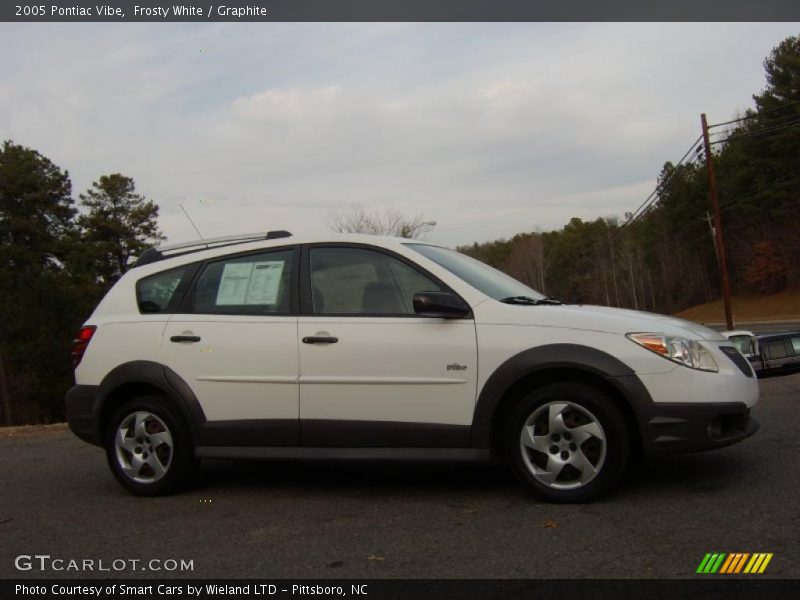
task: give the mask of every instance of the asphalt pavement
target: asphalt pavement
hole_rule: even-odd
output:
[[[0,500],[0,577],[93,577],[425,578],[612,577],[655,578],[692,577],[706,552],[769,552],[775,554],[763,577],[800,577],[800,374],[761,380],[762,400],[755,412],[763,427],[751,440],[717,451],[664,459],[636,466],[617,492],[587,505],[553,505],[539,502],[516,484],[506,469],[488,464],[335,462],[211,463],[204,465],[199,487],[177,496],[147,499],[130,496],[112,479],[102,450],[85,444],[62,428],[0,435],[0,471],[4,476]],[[150,559],[192,561],[193,571],[145,571]],[[95,568],[125,565],[122,571],[53,571],[53,564],[69,570],[72,561],[92,560]],[[32,570],[18,571],[15,566],[16,556],[50,555],[45,571],[31,558]]]

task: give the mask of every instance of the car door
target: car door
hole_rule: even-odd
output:
[[[315,245],[304,248],[301,315],[299,321],[301,443],[306,446],[381,447],[466,447],[475,406],[477,365],[476,332],[473,318],[451,319],[416,316],[412,303],[414,293],[422,291],[450,291],[444,284],[406,260],[380,248],[357,245]]]
[[[297,303],[296,274],[300,254],[294,247],[229,256],[208,262],[203,266],[185,300],[182,312],[173,316],[167,324],[163,338],[163,352],[165,364],[183,378],[197,397],[207,420],[203,429],[204,443],[214,445],[296,445],[299,441],[299,405],[297,335]]]

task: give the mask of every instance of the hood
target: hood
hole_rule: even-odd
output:
[[[475,307],[480,319],[489,322],[509,324],[530,325],[599,331],[624,335],[628,333],[639,332],[661,333],[680,336],[696,340],[723,341],[727,339],[717,331],[693,322],[659,314],[632,310],[590,305],[542,305],[536,306],[510,305],[491,300]]]

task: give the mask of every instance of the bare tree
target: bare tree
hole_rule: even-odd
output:
[[[412,216],[408,216],[392,208],[368,210],[358,205],[350,205],[344,208],[331,211],[328,217],[328,225],[331,230],[342,233],[362,233],[374,235],[385,235],[406,238],[419,238],[432,230],[436,225],[436,221],[426,221],[421,213]]]
[[[511,275],[542,293],[546,294],[546,278],[549,267],[549,258],[546,252],[544,240],[541,230],[537,228],[535,233],[522,234],[516,237],[513,249],[506,262],[505,267]]]

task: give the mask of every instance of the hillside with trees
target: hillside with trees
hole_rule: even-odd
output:
[[[64,419],[63,396],[74,380],[69,357],[72,338],[98,301],[143,249],[163,239],[157,223],[159,206],[137,193],[133,179],[118,173],[102,175],[75,202],[69,173],[35,150],[8,140],[0,148],[0,403],[5,424],[40,423]],[[719,274],[709,218],[709,184],[703,156],[696,141],[681,161],[663,165],[654,195],[623,220],[612,218],[587,221],[575,217],[560,230],[541,232],[533,222],[529,231],[504,240],[467,246],[459,249],[507,272],[550,296],[572,303],[593,303],[671,313],[718,298]],[[789,38],[780,43],[765,60],[766,88],[754,96],[755,107],[733,121],[713,127],[712,142],[733,288],[740,292],[775,292],[800,289],[800,48],[800,37]],[[436,225],[421,218],[352,209],[333,214],[330,226],[339,231],[365,230],[403,236],[422,235]]]
[[[709,184],[701,142],[698,138],[682,161],[664,164],[652,199],[645,209],[619,218],[586,221],[575,217],[559,231],[521,233],[510,239],[466,246],[458,249],[505,271],[542,292],[568,302],[600,304],[671,313],[718,298],[720,291],[719,273],[710,217]],[[765,60],[766,88],[754,96],[755,108],[728,123],[712,128],[711,139],[732,287],[739,293],[771,293],[800,288],[800,37],[790,37],[778,45]]]

